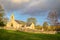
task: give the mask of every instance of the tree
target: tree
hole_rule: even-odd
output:
[[[4,20],[3,21],[5,25],[6,25],[9,19],[6,17],[2,19]]]
[[[4,11],[3,7],[2,6],[1,4],[0,6],[0,18],[3,18],[5,14]]]
[[[47,31],[48,27],[48,23],[46,21],[45,23],[44,21],[43,26],[44,31]]]
[[[42,26],[40,25],[36,25],[36,29],[41,30],[42,30]]]
[[[4,21],[3,23],[4,15],[5,15],[4,10],[1,4],[0,6],[0,26],[4,26]]]
[[[51,25],[57,25],[58,21],[58,17],[56,11],[50,11],[48,15],[48,20]]]
[[[27,23],[28,25],[32,23],[34,23],[36,26],[36,18],[31,18],[33,17],[27,19]]]

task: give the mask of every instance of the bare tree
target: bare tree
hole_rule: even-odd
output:
[[[50,11],[48,15],[48,20],[51,25],[57,25],[58,21],[58,17],[56,11]]]

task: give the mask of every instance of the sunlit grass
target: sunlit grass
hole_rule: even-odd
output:
[[[60,40],[60,34],[39,34],[29,33],[16,31],[10,31],[9,29],[9,31],[1,29],[0,30],[0,40]]]

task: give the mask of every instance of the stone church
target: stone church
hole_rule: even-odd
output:
[[[21,24],[15,20],[14,15],[15,14],[12,14],[9,21],[7,23],[5,29],[10,30],[18,30],[23,28],[26,29],[35,29],[34,23],[31,23],[31,25],[27,26],[27,24],[23,25],[24,24]],[[25,27],[22,27],[23,26]]]

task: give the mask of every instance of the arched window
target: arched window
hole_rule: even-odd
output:
[[[13,27],[13,24],[11,24],[11,27]]]
[[[13,15],[12,18],[13,20]]]

